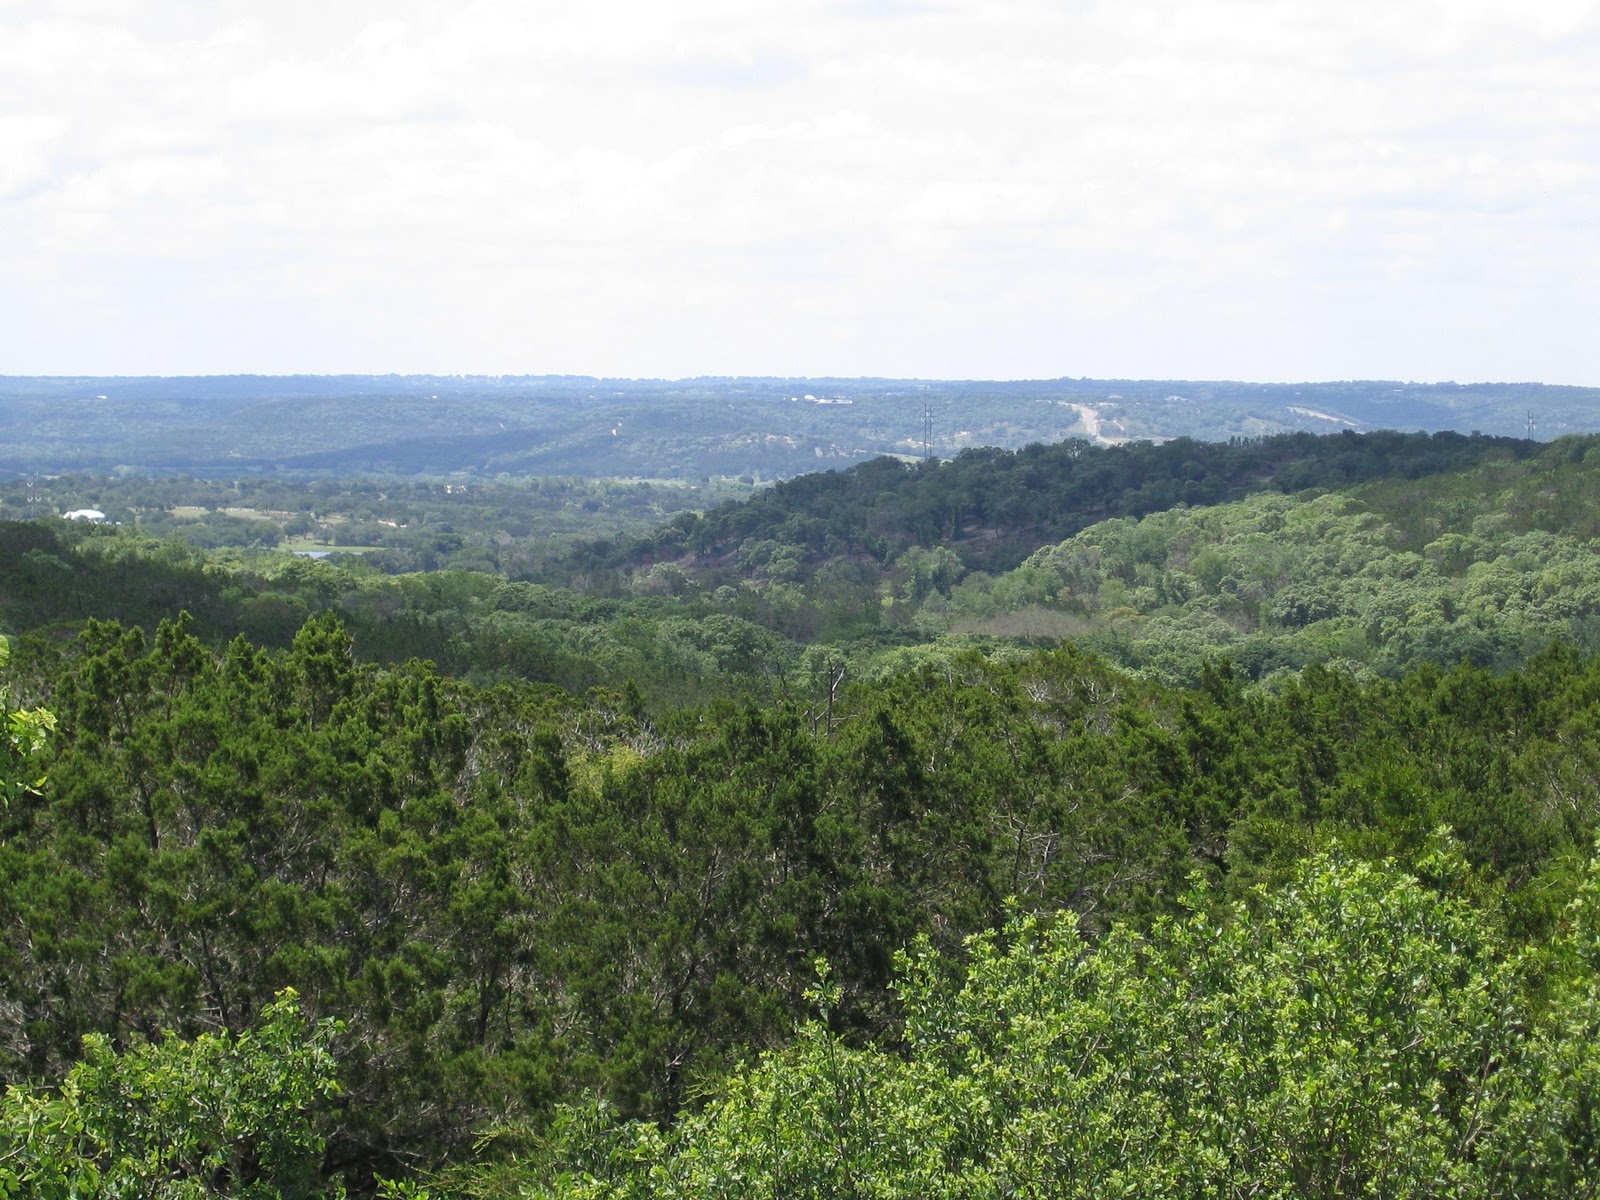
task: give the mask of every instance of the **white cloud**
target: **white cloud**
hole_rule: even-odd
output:
[[[847,4],[826,0],[686,0],[678,4],[309,0],[75,0],[0,5],[0,251],[16,267],[0,279],[0,370],[452,369],[661,373],[797,371],[983,375],[1488,376],[1600,382],[1600,359],[1590,347],[1600,204],[1600,5],[1574,0],[1346,0],[1111,0]]]
[[[53,171],[51,149],[58,141],[66,126],[64,118],[45,115],[0,116],[0,203],[20,198],[26,192],[47,182]]]

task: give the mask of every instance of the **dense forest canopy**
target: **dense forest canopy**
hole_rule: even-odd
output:
[[[1079,439],[1013,450],[967,450],[951,461],[908,465],[886,457],[847,471],[810,474],[785,481],[745,501],[723,504],[702,515],[684,513],[653,538],[621,544],[624,560],[684,552],[714,564],[754,545],[769,541],[812,563],[845,553],[881,558],[910,546],[945,547],[975,567],[1012,566],[1029,550],[1103,520],[1225,502],[1264,489],[1293,493],[1316,488],[1341,488],[1377,478],[1414,479],[1494,461],[1516,460],[1539,452],[1539,444],[1511,438],[1385,433],[1334,436],[1282,435],[1221,444],[1184,440],[1099,448]]]
[[[52,480],[52,499],[102,499],[122,523],[0,520],[0,629],[10,636],[0,833],[0,1195],[39,1196],[598,1196],[1579,1195],[1599,1185],[1600,885],[1600,596],[1595,593],[1600,467],[1593,440],[1350,434],[1103,447],[1080,441],[800,477],[723,505],[715,487],[353,480],[330,483],[81,475]],[[360,523],[393,543],[338,548],[338,527]],[[286,536],[335,552],[317,560],[285,552]],[[8,516],[29,499],[19,480],[0,493]],[[579,533],[590,501],[606,536]]]

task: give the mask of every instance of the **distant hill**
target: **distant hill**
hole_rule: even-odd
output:
[[[98,377],[0,377],[0,473],[132,469],[203,474],[579,476],[620,478],[787,477],[887,456],[951,458],[972,447],[1016,448],[1077,437],[1096,445],[1187,437],[1214,442],[1299,431],[1445,430],[1525,437],[1531,417],[1537,439],[1600,429],[1600,389],[1521,383],[1482,384],[1369,382],[1274,384],[1069,379],[1001,382],[864,379],[705,378],[673,381],[546,376],[342,376]],[[925,441],[925,418],[932,413],[932,438]]]
[[[1228,655],[1251,679],[1335,660],[1351,671],[1398,675],[1426,661],[1447,667],[1464,660],[1495,669],[1513,669],[1555,639],[1591,652],[1600,648],[1600,443],[1593,437],[1565,439],[1529,457],[1488,456],[1476,467],[1410,479],[1390,473],[1344,491],[1262,494],[1217,506],[1181,508],[1100,522],[1039,551],[1011,573],[948,579],[942,595],[928,589],[917,627],[998,636],[1070,636],[1119,663],[1171,681],[1197,682],[1209,657]]]
[[[1181,506],[1215,505],[1263,490],[1337,489],[1377,479],[1416,479],[1469,468],[1488,460],[1514,461],[1539,453],[1542,442],[1481,435],[1346,431],[1338,435],[1284,434],[1225,442],[1204,442],[1185,438],[1103,447],[1076,438],[1050,446],[964,451],[952,460],[909,464],[886,457],[844,471],[816,472],[786,480],[742,502],[722,504],[703,514],[681,513],[651,536],[591,544],[576,554],[581,565],[642,567],[654,561],[679,560],[696,570],[743,569],[780,553],[798,567],[849,556],[885,561],[909,547],[944,547],[958,555],[967,567],[992,571],[1015,567],[1030,552],[1109,518],[1141,516]]]

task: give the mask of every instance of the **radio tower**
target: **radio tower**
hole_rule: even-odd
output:
[[[1530,441],[1534,439],[1535,433],[1535,424],[1533,411],[1530,409],[1527,415],[1527,437]]]
[[[923,439],[924,443],[924,461],[930,460],[932,456],[931,451],[933,423],[933,408],[932,403],[925,404],[924,415]]]

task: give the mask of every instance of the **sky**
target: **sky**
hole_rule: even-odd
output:
[[[0,374],[432,373],[1224,379],[1600,382],[1600,0],[382,0],[0,0]]]

